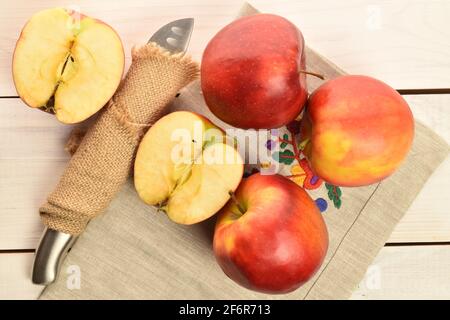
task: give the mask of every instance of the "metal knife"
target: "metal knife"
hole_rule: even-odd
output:
[[[34,284],[47,285],[55,281],[58,275],[61,265],[67,254],[77,240],[77,236],[75,236],[51,229],[46,227],[36,251],[32,272],[32,281]],[[187,18],[170,22],[159,29],[150,39],[147,43],[154,43],[167,50],[173,54],[186,52],[192,32],[194,23],[194,18]]]

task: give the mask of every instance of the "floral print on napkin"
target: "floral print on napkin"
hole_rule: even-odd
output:
[[[342,204],[342,189],[338,187],[325,182],[313,173],[299,143],[300,139],[300,120],[294,120],[286,126],[272,131],[272,137],[266,141],[265,146],[271,153],[272,159],[278,163],[280,168],[277,172],[287,177],[306,190],[315,201],[321,212],[327,211],[330,202],[338,210]],[[256,171],[253,167],[252,173]]]

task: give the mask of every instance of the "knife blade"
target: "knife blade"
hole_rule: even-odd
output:
[[[187,49],[189,43],[193,28],[194,24],[194,18],[186,18],[173,21],[167,24],[162,27],[155,33],[153,35],[148,42],[149,43],[153,42],[169,51],[169,52],[173,54],[180,53],[184,53]]]
[[[47,227],[44,231],[35,254],[32,271],[32,283],[40,285],[47,285],[54,282],[57,278],[62,263],[68,253],[77,240],[76,236],[55,230]],[[173,54],[184,54],[188,47],[194,24],[194,18],[187,18],[173,21],[165,25],[156,31],[150,39],[148,43],[154,43]]]

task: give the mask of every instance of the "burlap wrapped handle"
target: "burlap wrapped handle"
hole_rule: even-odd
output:
[[[40,208],[40,214],[44,224],[52,229],[74,235],[80,234],[85,228],[89,220],[103,212],[124,183],[129,175],[132,164],[138,144],[146,129],[163,115],[165,107],[174,97],[178,91],[198,76],[198,65],[189,58],[181,55],[173,55],[154,44],[149,44],[138,48],[134,48],[132,52],[132,64],[124,80],[115,95],[101,113],[96,121],[86,134],[69,163],[56,188],[49,196],[46,203]]]

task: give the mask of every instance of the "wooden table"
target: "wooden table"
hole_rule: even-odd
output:
[[[68,159],[62,147],[72,127],[60,124],[51,116],[26,107],[17,96],[11,77],[11,58],[15,42],[24,23],[35,11],[52,6],[77,6],[82,12],[106,21],[116,29],[124,41],[129,65],[129,50],[133,44],[145,42],[160,25],[178,18],[195,17],[196,25],[189,51],[198,60],[207,42],[218,29],[233,19],[242,4],[241,0],[156,0],[100,1],[52,0],[36,1],[17,0],[0,2],[0,232],[0,299],[35,299],[43,288],[30,283],[30,270],[34,251],[43,228],[36,210],[54,186]],[[349,73],[372,75],[409,94],[404,96],[411,106],[415,117],[431,127],[450,144],[450,3],[446,1],[411,0],[397,1],[358,1],[306,0],[264,1],[250,1],[259,11],[276,13],[287,17],[301,28],[309,46],[321,53]],[[450,160],[447,159],[432,176],[368,271],[353,298],[371,299],[410,298],[450,298],[450,210],[446,207],[450,188]]]

